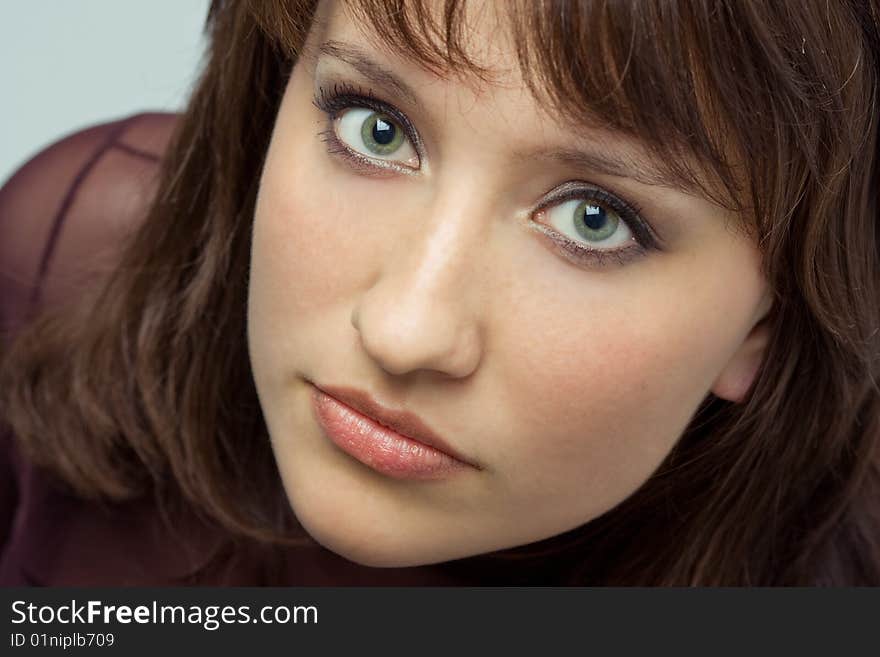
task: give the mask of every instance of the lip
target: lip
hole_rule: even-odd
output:
[[[310,381],[313,387],[312,401],[316,418],[331,441],[363,463],[387,475],[398,478],[432,479],[444,476],[463,467],[481,469],[479,465],[465,458],[418,416],[410,411],[388,409],[363,391],[348,387],[318,385]]]

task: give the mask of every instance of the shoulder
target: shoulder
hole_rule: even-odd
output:
[[[0,189],[0,328],[8,329],[22,320],[33,298],[35,305],[49,304],[66,297],[88,272],[107,264],[115,246],[125,233],[133,229],[145,214],[153,194],[160,162],[177,122],[177,114],[141,113],[74,132],[44,148],[18,169]]]

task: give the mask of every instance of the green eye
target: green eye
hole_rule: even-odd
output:
[[[617,229],[620,219],[613,211],[609,211],[591,201],[582,201],[576,208],[574,214],[574,228],[580,236],[590,241],[597,242],[607,239],[613,235]]]
[[[377,155],[389,155],[395,152],[404,141],[405,137],[402,129],[395,124],[388,116],[377,112],[371,112],[363,122],[360,133],[364,144],[368,150]]]
[[[419,168],[420,162],[419,157],[404,128],[394,119],[387,114],[367,108],[354,107],[344,111],[334,122],[334,130],[338,139],[347,149],[374,161],[394,163],[415,170]]]
[[[542,213],[548,219],[547,224],[567,238],[585,245],[594,251],[613,251],[634,240],[634,236],[626,220],[607,203],[591,198],[577,198],[568,200],[550,207]]]

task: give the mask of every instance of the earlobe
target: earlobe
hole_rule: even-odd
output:
[[[764,353],[769,337],[769,327],[766,317],[754,326],[737,351],[724,368],[712,387],[711,392],[718,397],[732,402],[739,403],[744,399],[755,378],[763,360]]]

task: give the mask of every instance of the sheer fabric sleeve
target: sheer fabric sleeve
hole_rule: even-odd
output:
[[[0,345],[5,345],[23,323],[42,309],[69,299],[79,288],[111,268],[122,236],[135,227],[144,216],[154,190],[159,163],[177,117],[172,114],[142,113],[82,130],[57,141],[34,156],[9,178],[0,190]]]
[[[84,285],[112,269],[121,237],[144,217],[153,192],[161,157],[175,124],[176,114],[142,113],[78,131],[46,147],[24,164],[0,187],[0,357],[27,320],[49,307],[75,297]],[[17,455],[13,436],[5,419],[0,416],[0,555],[11,533],[22,491],[20,477],[23,466]]]

